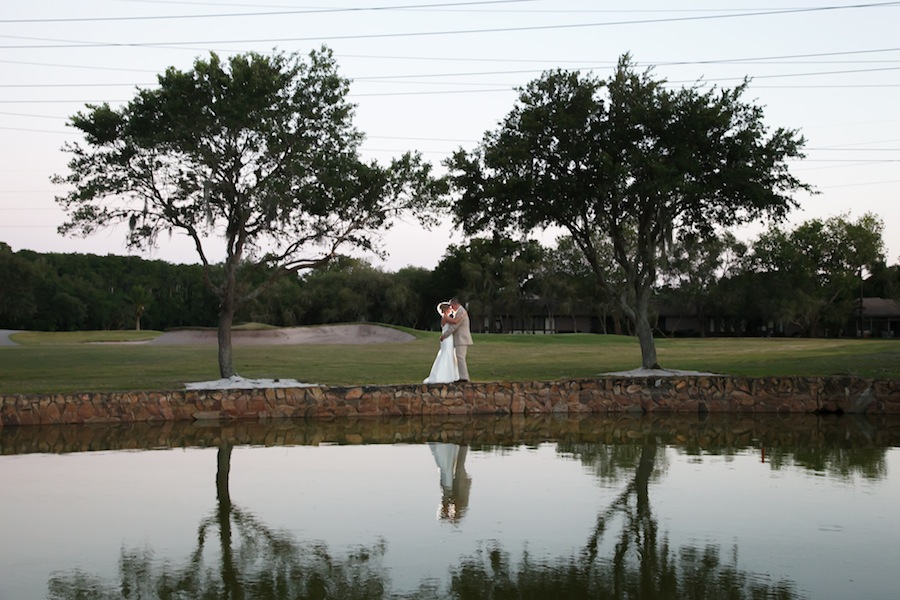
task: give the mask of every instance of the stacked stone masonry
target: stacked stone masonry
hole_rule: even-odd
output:
[[[900,415],[900,380],[877,380],[847,377],[837,378],[776,377],[768,378],[747,378],[724,376],[691,376],[687,377],[614,377],[544,382],[495,382],[456,384],[333,387],[321,386],[233,390],[192,390],[76,393],[68,394],[0,395],[0,424],[5,426],[47,424],[144,422],[243,419],[477,415],[482,414],[502,414],[719,413],[843,413]]]

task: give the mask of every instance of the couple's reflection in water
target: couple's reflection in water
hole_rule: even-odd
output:
[[[440,473],[440,485],[442,494],[441,503],[438,513],[438,518],[454,523],[459,522],[464,516],[468,506],[471,483],[471,478],[466,471],[465,462],[469,447],[456,444],[439,442],[429,442],[428,444]]]

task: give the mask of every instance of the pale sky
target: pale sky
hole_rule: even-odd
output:
[[[654,66],[655,75],[679,86],[702,81],[731,88],[748,76],[752,81],[746,99],[764,106],[767,126],[798,129],[807,139],[807,159],[791,164],[795,174],[822,192],[818,196],[798,195],[801,208],[793,213],[790,223],[845,214],[853,219],[871,211],[884,219],[888,263],[900,263],[900,36],[900,2],[849,3],[831,0],[775,0],[763,3],[746,0],[632,0],[615,4],[588,0],[427,1],[342,0],[337,2],[172,0],[3,0],[0,9],[0,240],[18,251],[126,254],[123,230],[106,230],[86,239],[60,237],[55,231],[65,218],[53,199],[62,192],[48,181],[53,173],[65,174],[68,157],[60,147],[79,138],[65,122],[87,103],[121,104],[134,97],[136,87],[150,87],[168,66],[190,71],[195,58],[251,51],[307,52],[324,44],[333,49],[342,75],[352,80],[350,99],[357,104],[356,126],[367,135],[363,155],[385,163],[406,151],[418,150],[436,166],[456,148],[472,149],[514,106],[515,90],[551,68],[590,71],[607,78],[620,55],[629,52],[640,67]],[[391,271],[410,265],[433,269],[449,245],[464,240],[448,223],[428,233],[403,224],[384,237],[389,259],[372,263]],[[198,261],[191,244],[177,235],[142,257],[184,263]],[[737,233],[748,239],[760,230],[752,228]]]

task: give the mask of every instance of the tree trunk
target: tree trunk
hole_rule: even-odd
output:
[[[219,513],[227,515],[230,521],[231,506],[229,481],[230,477],[230,463],[233,445],[230,441],[222,440],[219,445],[217,453],[217,464],[216,481],[217,499],[220,507],[224,510]]]
[[[223,305],[219,315],[218,329],[217,333],[218,347],[218,360],[220,375],[223,378],[230,378],[236,374],[233,365],[232,342],[231,334],[234,314],[234,309],[229,305]]]
[[[697,312],[698,318],[700,325],[700,337],[705,339],[708,335],[708,320],[705,315],[705,311],[700,307]],[[720,337],[723,333],[725,332],[720,332]]]
[[[219,526],[221,558],[221,575],[225,592],[224,597],[229,599],[243,598],[244,594],[235,561],[232,539],[233,535],[231,523],[232,509],[229,486],[232,445],[230,441],[222,441],[218,449],[216,482],[218,505],[217,515]]]
[[[220,304],[217,336],[218,342],[218,361],[221,378],[230,378],[236,375],[233,364],[232,343],[232,329],[236,305],[236,296],[237,292],[236,279],[237,266],[240,260],[240,252],[227,258],[225,265],[224,281],[220,296]]]
[[[638,301],[635,313],[635,332],[639,340],[642,358],[642,368],[647,369],[660,369],[657,359],[657,354],[651,325],[649,319],[649,302],[646,298]]]
[[[655,465],[655,461],[657,450],[657,445],[652,443],[647,443],[641,446],[641,456],[636,470],[635,479],[636,506],[639,517],[642,519],[650,517],[650,509],[649,486]]]

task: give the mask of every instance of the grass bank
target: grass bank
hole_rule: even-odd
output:
[[[30,333],[16,335],[19,347],[0,347],[0,393],[38,393],[91,391],[179,389],[187,382],[219,379],[215,345],[177,346],[144,345],[139,342],[157,336],[160,332],[76,332],[63,334]],[[900,340],[712,338],[708,339],[657,339],[659,361],[666,368],[749,376],[838,375],[900,379]],[[417,338],[405,343],[266,346],[235,345],[233,352],[237,373],[249,378],[290,378],[305,382],[338,385],[417,383],[427,376],[438,347],[438,333],[407,330]],[[575,334],[540,336],[518,335],[475,335],[475,345],[469,351],[469,368],[475,381],[523,381],[592,377],[608,372],[634,369],[640,365],[640,351],[636,338],[607,335]]]

